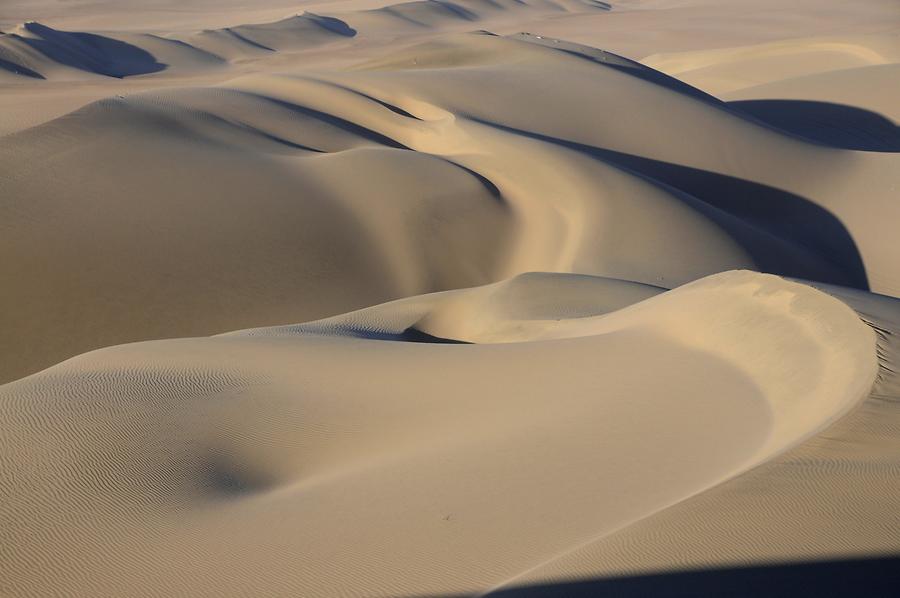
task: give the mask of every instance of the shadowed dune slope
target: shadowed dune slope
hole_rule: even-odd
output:
[[[339,19],[306,12],[273,23],[244,25],[213,30],[206,30],[193,35],[186,39],[191,45],[230,60],[265,53],[284,51],[297,51],[344,38],[352,38],[358,32]]]
[[[900,201],[900,37],[900,5],[894,0],[423,0],[394,4],[388,0],[4,0],[0,13],[0,437],[0,596],[105,598],[611,596],[892,596],[900,545]]]
[[[56,587],[81,595],[351,595],[384,596],[481,592],[764,462],[820,430],[864,397],[876,375],[875,335],[845,304],[807,286],[747,271],[712,276],[667,293],[628,282],[574,276],[533,274],[485,287],[413,298],[304,326],[249,331],[218,337],[138,343],[91,352],[0,389],[4,481],[0,515],[5,564],[0,582],[15,595],[52,593]],[[476,342],[466,345],[390,342],[384,337],[413,328],[430,335]],[[553,305],[541,299],[555,286]]]
[[[662,598],[680,598],[686,596],[725,595],[736,598],[755,598],[762,595],[797,598],[856,598],[863,587],[867,596],[888,597],[893,595],[900,579],[898,568],[900,561],[897,557],[876,555],[871,557],[797,562],[771,563],[718,568],[705,568],[605,578],[584,579],[506,588],[489,594],[498,598],[546,597],[551,598],[595,598],[599,597],[640,598],[647,596]]]
[[[729,102],[730,106],[753,116],[776,127],[822,144],[840,148],[868,151],[900,152],[900,126],[880,114],[854,107],[824,102],[796,100],[744,100]]]
[[[732,101],[766,100],[773,101],[810,101],[855,108],[866,113],[873,113],[879,116],[879,123],[884,118],[895,123],[900,120],[900,109],[894,100],[900,91],[900,63],[891,63],[817,73],[744,88],[722,96],[725,100]]]
[[[6,32],[0,31],[0,81],[16,82],[19,78],[74,79],[95,75],[120,78],[158,73],[194,74],[229,63],[264,62],[280,53],[296,53],[351,39],[361,32],[369,38],[384,39],[399,35],[415,39],[429,32],[469,30],[477,24],[495,24],[553,15],[605,12],[610,8],[608,4],[594,0],[456,0],[421,0],[366,10],[351,11],[333,17],[307,11],[275,21],[188,32],[179,31],[164,35],[123,32],[105,32],[99,33],[58,30],[34,21],[23,23]]]
[[[588,14],[608,11],[611,7],[607,3],[591,0],[420,0],[385,6],[365,11],[349,13],[348,17],[363,28],[384,31],[417,31],[432,29],[445,29],[463,24],[487,23],[501,23],[512,15],[519,19],[535,18],[541,16],[554,16],[583,13]]]
[[[898,209],[890,190],[900,173],[892,155],[846,151],[814,144],[745,116],[721,102],[636,63],[587,48],[531,38],[468,34],[444,37],[347,70],[244,76],[218,86],[143,92],[95,103],[42,126],[2,137],[0,156],[3,226],[4,277],[19,281],[3,294],[2,378],[11,380],[92,348],[141,339],[216,333],[230,329],[313,319],[400,297],[487,283],[532,270],[577,272],[670,287],[730,268],[748,268],[893,293],[898,280],[896,248],[885,236]]]
[[[496,596],[565,595],[637,595],[654,589],[672,575],[662,593],[704,591],[742,594],[749,586],[774,595],[889,596],[896,578],[895,559],[866,561],[900,553],[897,488],[900,471],[900,357],[900,300],[846,288],[815,284],[817,288],[847,303],[876,333],[879,370],[868,396],[857,408],[811,440],[738,477],[606,537],[599,538],[560,555],[497,588]],[[862,587],[851,582],[867,572],[873,576]]]
[[[179,41],[148,34],[118,34],[114,36],[83,32],[60,31],[35,22],[26,22],[12,31],[0,34],[0,57],[3,61],[0,81],[4,81],[4,76],[17,75],[46,79],[68,79],[98,76],[121,78],[158,73],[169,68],[172,61],[183,68],[198,69],[219,66],[222,61],[219,57]]]

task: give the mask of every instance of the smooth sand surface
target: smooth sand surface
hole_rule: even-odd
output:
[[[898,567],[890,558],[900,551],[900,393],[897,336],[900,332],[900,108],[900,7],[895,1],[527,0],[173,2],[12,0],[0,8],[0,587],[2,596],[474,596],[889,595]]]

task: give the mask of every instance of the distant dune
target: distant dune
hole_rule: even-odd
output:
[[[13,0],[0,21],[0,404],[0,595],[19,596],[889,596],[900,551],[900,390],[897,337],[900,332],[900,161],[900,8],[893,1],[726,1],[460,0],[236,3],[104,0],[89,6]]]
[[[900,180],[893,156],[827,146],[773,127],[739,105],[729,105],[663,74],[613,54],[525,35],[508,38],[476,33],[452,36],[403,49],[346,71],[292,75],[247,75],[216,86],[144,92],[96,102],[49,123],[7,136],[1,149],[10,233],[4,236],[6,276],[19,280],[2,298],[14,333],[5,337],[3,371],[9,380],[92,348],[140,339],[212,333],[233,328],[316,318],[403,296],[482,284],[529,271],[579,272],[669,287],[726,269],[749,268],[896,294],[897,251],[888,234],[900,212],[891,190]],[[35,339],[33,348],[21,348],[21,338]]]

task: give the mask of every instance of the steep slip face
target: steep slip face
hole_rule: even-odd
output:
[[[554,52],[530,53],[507,40],[496,41],[484,36],[433,43],[410,49],[389,59],[376,61],[367,68],[394,72],[360,74],[360,79],[373,86],[390,79],[392,96],[415,92],[418,99],[493,128],[575,150],[680,191],[755,228],[821,256],[844,274],[842,284],[892,294],[897,292],[896,248],[879,241],[890,234],[888,225],[872,214],[896,216],[895,189],[899,183],[896,153],[855,152],[789,134],[647,67],[589,48],[533,36],[519,36],[516,40],[558,49]],[[524,70],[517,62],[529,54],[535,62],[547,60],[547,69]],[[480,101],[464,91],[470,86],[479,88],[491,101]],[[781,271],[766,264],[766,252],[759,252],[757,267],[767,271]],[[798,251],[779,249],[775,261]],[[547,77],[550,59],[558,76]],[[457,67],[439,74],[434,67]],[[477,46],[482,50],[477,56],[470,52]],[[515,77],[500,77],[500,70]],[[823,280],[821,274],[805,277]]]
[[[843,303],[803,285],[745,271],[718,275],[661,295],[632,283],[558,275],[531,275],[496,285],[405,300],[320,323],[207,338],[139,343],[89,353],[0,389],[1,454],[0,499],[0,587],[10,596],[52,594],[59,590],[91,596],[427,595],[485,591],[608,533],[735,475],[795,444],[853,405],[867,390],[876,372],[873,333]],[[412,328],[432,337],[491,341],[490,345],[392,342],[390,336]],[[539,299],[551,284],[557,286],[556,311]],[[603,315],[634,300],[637,304]]]
[[[876,205],[885,197],[877,192],[896,172],[860,153],[821,148],[747,119],[713,98],[621,57],[553,41],[474,34],[443,38],[349,70],[246,76],[221,86],[148,92],[98,102],[47,124],[1,138],[0,175],[4,279],[17,280],[0,299],[5,336],[0,341],[0,379],[11,380],[98,346],[151,338],[208,334],[239,328],[313,319],[405,296],[483,284],[529,271],[580,272],[669,288],[726,269],[747,268],[862,287],[870,280],[889,287],[897,272],[891,246],[873,241],[864,224],[852,231],[825,206],[834,189]],[[790,170],[806,197],[771,186],[756,174]],[[740,165],[744,179],[664,160]],[[885,227],[895,207],[887,206],[871,226]],[[825,167],[827,182],[803,174]],[[857,165],[873,176],[860,182]]]
[[[817,288],[849,305],[876,333],[878,370],[871,392],[851,412],[808,441],[735,478],[607,536],[598,538],[557,557],[495,589],[491,596],[515,598],[534,596],[588,597],[606,595],[634,598],[649,595],[724,595],[749,598],[776,591],[795,596],[891,596],[896,589],[900,493],[900,300],[831,285],[813,284]]]
[[[128,100],[106,101],[3,143],[3,226],[4,279],[18,281],[2,299],[4,336],[3,360],[4,378],[17,377],[89,349],[133,340],[220,332],[231,328],[314,318],[418,293],[494,281],[511,226],[505,205],[480,177],[448,160],[403,150],[389,139],[359,125],[322,112],[238,92],[224,90],[182,91]]]

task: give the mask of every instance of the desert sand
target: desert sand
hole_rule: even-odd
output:
[[[296,0],[4,1],[0,12],[0,596],[892,596],[900,580],[900,17],[897,0],[621,0]]]

